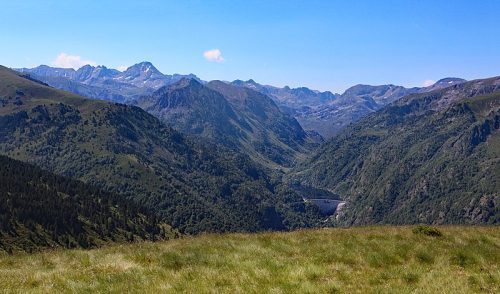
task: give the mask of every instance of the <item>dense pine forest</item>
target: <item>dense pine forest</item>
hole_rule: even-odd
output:
[[[4,156],[0,156],[0,251],[12,252],[19,251],[34,251],[42,248],[65,247],[72,248],[76,247],[87,248],[113,242],[129,242],[143,240],[160,240],[174,237],[178,234],[169,226],[163,223],[153,214],[116,194],[104,192],[79,181],[55,175],[39,168]]]

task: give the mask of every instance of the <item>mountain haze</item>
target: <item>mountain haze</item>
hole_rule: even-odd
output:
[[[65,90],[88,97],[98,99],[102,99],[121,103],[132,101],[143,95],[149,94],[163,86],[173,83],[181,79],[186,77],[194,79],[199,79],[194,75],[181,75],[177,74],[171,75],[164,75],[149,62],[145,61],[128,67],[124,72],[102,66],[97,66],[85,65],[77,70],[65,68],[54,68],[44,65],[39,66],[31,69],[27,68],[15,69],[20,72],[29,74],[33,77],[59,89]]]
[[[333,94],[330,92],[321,92],[309,89],[304,87],[292,89],[288,87],[280,88],[261,85],[252,80],[246,81],[235,80],[232,84],[242,87],[250,88],[270,96],[283,110],[296,118],[304,129],[317,132],[325,138],[329,138],[335,135],[345,127],[367,115],[378,110],[387,105],[407,95],[418,93],[423,93],[465,82],[465,80],[457,78],[445,78],[428,87],[418,88],[420,87],[409,88],[393,85],[383,85],[375,86],[359,84],[349,88],[342,94]]]
[[[341,95],[332,93],[328,91],[322,92],[316,90],[312,90],[306,87],[292,88],[286,86],[282,88],[268,85],[263,85],[255,82],[255,81],[251,79],[247,81],[237,80],[231,82],[232,85],[249,88],[255,90],[271,97],[278,104],[282,107],[295,109],[296,108],[318,106],[322,104],[327,103],[335,99]]]

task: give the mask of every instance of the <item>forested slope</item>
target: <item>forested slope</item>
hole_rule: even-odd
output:
[[[255,231],[267,229],[283,229],[316,224],[317,218],[310,219],[304,205],[287,205],[301,201],[300,197],[272,182],[264,170],[243,154],[220,147],[189,140],[140,108],[90,99],[48,87],[25,78],[6,68],[0,68],[0,153],[17,159],[35,164],[54,173],[78,179],[108,191],[117,193],[158,214],[162,220],[185,233],[195,233],[209,231]]]
[[[55,175],[31,165],[0,155],[0,251],[14,252],[19,250],[26,251],[34,251],[42,248],[63,247],[81,247],[86,248],[113,242],[126,242],[142,240],[156,240],[174,237],[178,234],[169,226],[163,223],[153,214],[118,195],[104,192],[78,181]]]
[[[499,203],[500,179],[500,84],[500,77],[469,82],[424,94],[410,95],[352,125],[324,145],[308,160],[298,167],[289,177],[293,181],[330,190],[340,195],[349,202],[339,216],[338,222],[345,225],[358,224],[388,223],[403,224],[424,222],[429,223],[498,223],[500,219]]]

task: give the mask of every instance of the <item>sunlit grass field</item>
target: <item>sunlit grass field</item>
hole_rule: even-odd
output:
[[[33,293],[61,292],[108,293],[143,292],[152,293],[179,292],[202,293],[360,293],[500,293],[500,227],[445,226],[437,228],[443,236],[432,236],[416,232],[415,227],[393,227],[385,226],[342,229],[329,229],[307,230],[285,233],[206,235],[155,243],[142,243],[112,246],[93,250],[58,250],[32,254],[0,255],[0,290],[4,292]]]

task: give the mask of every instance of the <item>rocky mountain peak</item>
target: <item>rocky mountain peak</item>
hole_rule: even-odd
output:
[[[150,77],[154,75],[158,75],[161,76],[163,75],[151,62],[143,61],[145,62],[141,62],[129,67],[124,73],[130,76],[137,76],[142,75]]]

